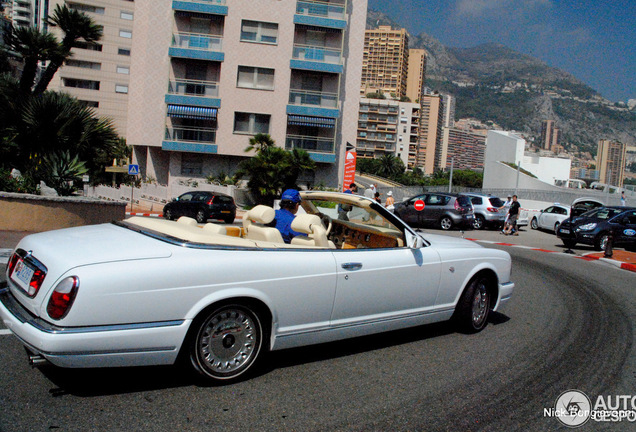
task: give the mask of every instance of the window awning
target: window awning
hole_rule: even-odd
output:
[[[332,118],[293,115],[289,114],[288,117],[288,124],[293,125],[304,126],[308,126],[328,128],[334,128],[336,119]]]
[[[176,105],[168,104],[167,114],[168,116],[177,118],[198,119],[216,119],[217,113],[217,108],[197,107],[180,105]]]

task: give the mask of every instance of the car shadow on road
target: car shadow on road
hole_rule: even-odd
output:
[[[55,385],[48,392],[54,397],[69,395],[80,397],[90,397],[141,392],[191,386],[210,387],[219,385],[200,382],[192,373],[181,365],[115,368],[69,369],[48,365],[40,368],[44,376]],[[349,356],[449,335],[458,332],[456,327],[451,321],[446,321],[400,330],[321,344],[275,351],[266,356],[255,371],[242,379],[243,380],[265,375],[277,369],[291,367]],[[488,324],[497,325],[507,322],[510,318],[500,312],[491,312]]]

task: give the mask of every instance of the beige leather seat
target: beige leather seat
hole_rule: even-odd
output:
[[[246,213],[243,218],[244,237],[251,240],[272,242],[277,243],[284,243],[281,233],[276,228],[272,227],[262,226],[272,222],[275,217],[275,212],[273,208],[262,205],[257,205]]]
[[[335,249],[335,244],[328,240],[326,230],[323,225],[319,216],[310,214],[299,214],[293,219],[291,226],[292,230],[306,234],[308,236],[296,236],[291,241],[291,245],[311,246],[329,248]]]

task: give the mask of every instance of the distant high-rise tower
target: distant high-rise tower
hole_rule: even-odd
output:
[[[542,122],[541,137],[541,148],[545,150],[551,150],[554,146],[558,146],[560,144],[561,134],[561,130],[555,127],[555,122],[552,120],[545,120]]]
[[[410,100],[412,102],[419,103],[424,92],[424,88],[426,76],[426,62],[427,60],[426,51],[422,49],[409,49],[407,78],[406,95]]]
[[[622,187],[625,167],[626,145],[618,141],[606,140],[601,140],[598,142],[597,161],[597,169],[599,172],[599,178],[600,182],[619,187]]]
[[[365,30],[365,36],[361,87],[361,94],[379,92],[392,94],[397,100],[406,95],[407,89],[408,59],[409,55],[408,44],[408,36],[405,29],[392,30],[390,26],[381,26],[377,29]]]
[[[419,148],[417,154],[417,166],[424,170],[424,174],[433,174],[435,169],[436,148],[438,148],[443,136],[442,129],[444,125],[444,108],[443,97],[438,94],[427,94],[422,96],[421,103],[421,129],[419,139]]]

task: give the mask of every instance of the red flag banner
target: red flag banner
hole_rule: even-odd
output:
[[[356,163],[357,153],[354,151],[347,151],[346,154],[344,172],[343,192],[349,189],[349,185],[355,181],[355,177]]]

